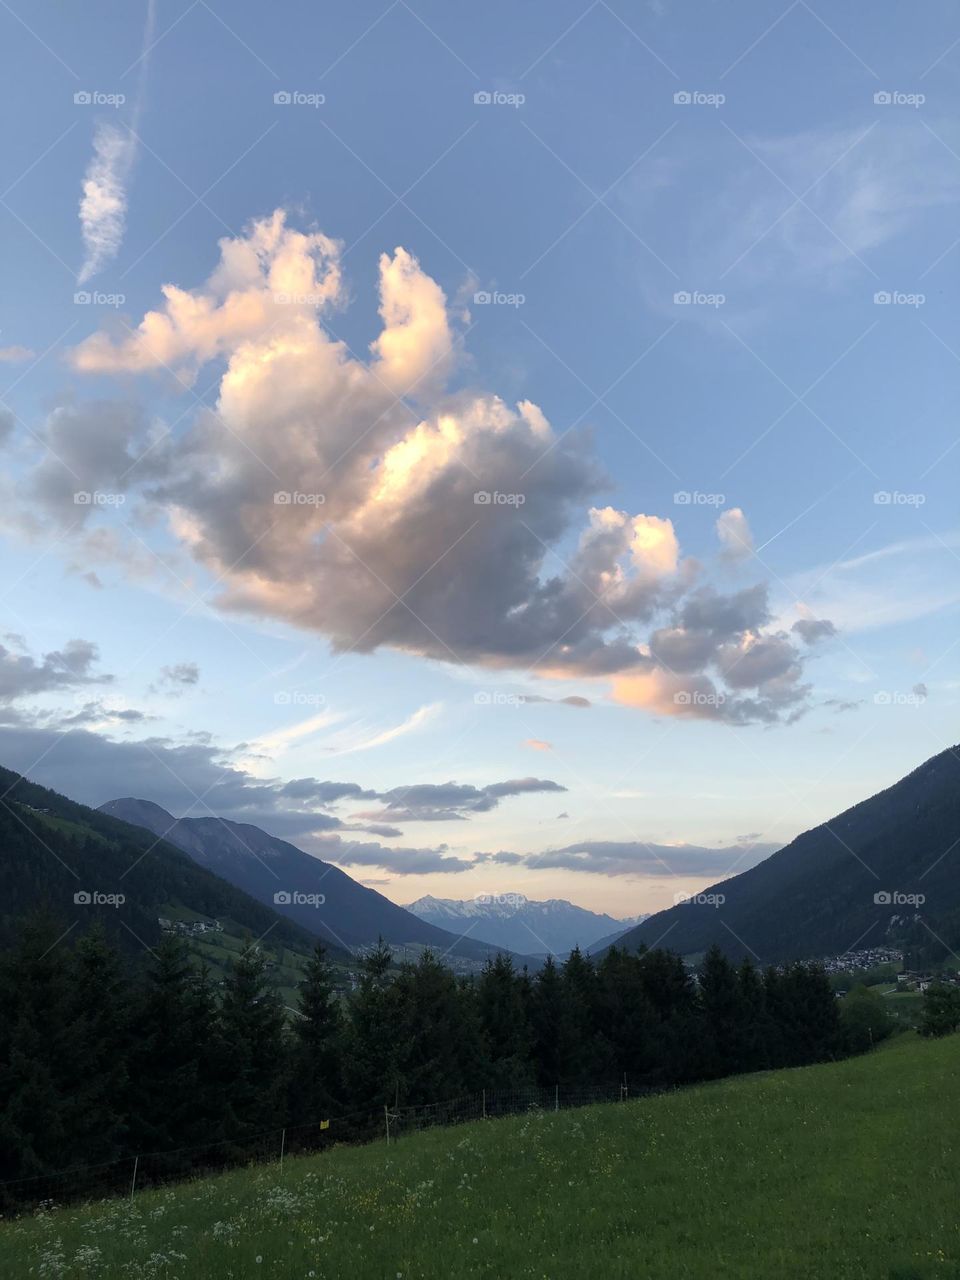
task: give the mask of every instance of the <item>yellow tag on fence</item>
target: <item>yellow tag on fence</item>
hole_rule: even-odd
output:
[[[330,1125],[330,1120],[322,1120],[319,1126],[321,1130],[329,1129]]]

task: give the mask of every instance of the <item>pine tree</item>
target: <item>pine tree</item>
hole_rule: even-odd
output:
[[[400,1012],[390,976],[391,953],[381,937],[376,948],[361,961],[359,986],[350,1002],[347,1035],[347,1081],[351,1105],[356,1108],[375,1109],[396,1100],[400,1087],[398,1060],[401,1029]]]
[[[703,1036],[700,1042],[701,1065],[698,1073],[709,1079],[717,1078],[742,1070],[744,1057],[742,1039],[744,1017],[741,1002],[741,992],[736,970],[716,944],[708,949],[699,971],[699,1005],[702,1017]]]
[[[467,1063],[464,1058],[463,1002],[453,974],[429,951],[424,951],[415,966],[405,966],[393,989],[401,1007],[402,1021],[398,1046],[398,1073],[402,1083],[401,1101],[417,1105],[454,1097],[466,1088]]]
[[[158,1152],[218,1142],[225,1137],[226,1107],[221,1084],[227,1061],[220,1032],[217,1007],[205,967],[196,971],[183,941],[165,936],[159,943],[134,1003],[133,1031],[129,1070],[130,1147],[136,1152]]]
[[[544,1087],[551,1087],[560,1082],[570,1053],[569,1024],[566,1015],[566,1005],[562,977],[552,956],[548,956],[534,982],[530,1013],[531,1049],[537,1083]]]
[[[333,986],[333,970],[326,960],[325,948],[318,944],[308,964],[299,993],[299,1017],[295,1022],[290,1097],[290,1119],[294,1125],[329,1118],[339,1107],[343,1089],[343,1021],[339,999]]]
[[[283,1114],[282,1100],[286,1090],[288,1048],[282,1007],[265,985],[266,961],[257,944],[248,941],[244,945],[226,980],[220,1016],[227,1056],[227,1067],[223,1091],[231,1112],[234,1132],[240,1136],[280,1126]]]
[[[601,1067],[595,1056],[594,1019],[594,1008],[596,997],[596,975],[592,964],[576,946],[563,964],[561,973],[567,1031],[565,1057],[559,1079],[562,1084],[585,1085],[596,1079]]]
[[[16,945],[0,966],[0,1176],[3,1180],[33,1176],[65,1168],[83,1158],[71,1145],[69,1121],[70,1100],[66,1075],[72,1049],[70,1009],[69,954],[63,945],[64,927],[46,915],[37,915],[23,923]]]
[[[109,944],[102,926],[97,924],[77,944],[70,967],[68,1005],[73,1044],[65,1084],[69,1098],[66,1123],[71,1147],[89,1163],[105,1163],[120,1157],[126,1132],[125,1103],[131,1010],[129,985],[118,952]]]
[[[478,982],[478,1004],[489,1064],[491,1086],[496,1089],[509,1089],[532,1083],[534,1074],[529,1055],[530,1035],[520,983],[510,958],[499,952],[495,959],[487,964]]]

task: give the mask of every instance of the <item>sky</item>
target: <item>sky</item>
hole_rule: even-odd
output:
[[[957,513],[960,14],[952,4],[670,3],[276,3],[170,0],[72,6],[11,0],[0,11],[8,68],[0,88],[4,116],[0,320],[0,763],[91,805],[129,794],[184,812],[252,822],[338,865],[397,901],[506,892],[568,899],[622,917],[655,910],[757,861],[804,830],[886,786],[956,740],[960,530]]]

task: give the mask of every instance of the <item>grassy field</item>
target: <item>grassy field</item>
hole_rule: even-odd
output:
[[[237,1280],[248,1277],[402,1280],[609,1278],[613,1280],[921,1280],[960,1277],[960,1147],[955,1120],[960,1111],[960,1035],[932,1043],[907,1033],[871,1055],[837,1064],[741,1078],[633,1102],[477,1123],[407,1137],[391,1145],[335,1149],[323,1155],[230,1174],[139,1196],[135,1200],[50,1211],[0,1226],[0,1274],[12,1277],[177,1277],[181,1280]]]

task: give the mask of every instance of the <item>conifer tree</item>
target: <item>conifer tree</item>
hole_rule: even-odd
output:
[[[231,1112],[234,1132],[239,1136],[280,1126],[284,1109],[282,1103],[287,1083],[287,1044],[284,1014],[279,1002],[266,986],[266,961],[258,945],[247,940],[233,965],[225,984],[220,1016],[227,1057],[223,1091]]]
[[[299,1016],[294,1023],[294,1039],[290,1097],[290,1116],[292,1124],[307,1123],[330,1117],[338,1109],[342,1095],[343,1022],[340,1003],[333,984],[333,971],[326,959],[325,947],[318,944],[308,964],[299,993]]]
[[[216,1142],[225,1138],[226,1107],[221,1083],[227,1062],[219,1025],[218,1010],[205,968],[195,969],[184,942],[168,935],[160,940],[135,1000],[127,1098],[130,1117],[130,1149],[136,1152],[158,1152]]]
[[[478,1004],[489,1064],[491,1086],[498,1089],[507,1089],[533,1083],[533,1071],[529,1056],[530,1034],[520,985],[511,960],[500,952],[492,962],[488,962],[478,982]]]
[[[373,1110],[395,1101],[399,1093],[399,1057],[401,1026],[397,998],[391,990],[391,953],[381,937],[375,950],[364,957],[361,963],[359,985],[350,1002],[347,1038],[347,1079],[351,1105],[356,1108],[369,1107]]]
[[[70,1144],[88,1163],[104,1163],[120,1157],[126,1132],[127,1055],[130,1043],[130,988],[120,957],[108,941],[101,925],[97,924],[77,943],[70,968],[68,1004],[72,1051],[66,1065],[67,1123]]]

